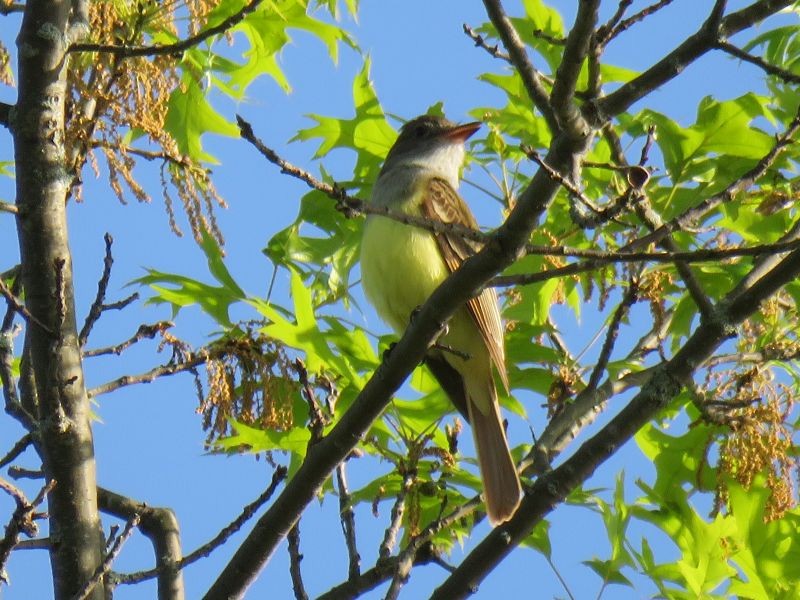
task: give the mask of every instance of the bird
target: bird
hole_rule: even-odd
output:
[[[428,351],[425,362],[443,390],[471,426],[483,488],[487,516],[492,526],[508,521],[519,507],[522,491],[516,466],[510,453],[494,378],[496,371],[507,392],[508,380],[505,362],[504,336],[497,295],[493,288],[486,288],[454,313],[437,344]],[[363,231],[360,258],[363,291],[379,316],[401,336],[412,315],[444,280],[467,258],[480,250],[480,244],[449,232],[433,232],[378,214],[368,214]],[[397,212],[477,229],[477,221],[458,192],[460,173],[465,157],[465,141],[481,127],[481,122],[456,124],[441,116],[423,115],[405,123],[385,159],[369,200],[373,205]]]

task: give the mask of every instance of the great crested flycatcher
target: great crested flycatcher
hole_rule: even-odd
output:
[[[493,373],[494,368],[508,390],[503,331],[496,293],[488,287],[454,313],[440,342],[457,352],[433,348],[425,362],[452,402],[471,425],[481,474],[488,517],[494,525],[511,519],[520,502],[521,486],[508,446],[499,408]],[[361,254],[362,284],[367,297],[381,317],[400,335],[404,331],[414,310],[423,304],[444,279],[466,259],[480,248],[478,244],[455,235],[432,232],[381,216],[372,215],[367,218],[363,235]],[[403,213],[477,228],[477,224],[468,207],[458,193],[459,173],[465,157],[464,142],[481,126],[478,122],[457,125],[441,117],[422,116],[405,123],[397,140],[389,152],[372,193],[371,203]]]

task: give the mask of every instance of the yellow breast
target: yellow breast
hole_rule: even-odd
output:
[[[362,240],[361,259],[362,283],[366,295],[381,318],[385,321],[399,334],[405,330],[412,312],[425,301],[449,273],[440,253],[436,241],[430,232],[379,216],[370,216],[366,222]]]

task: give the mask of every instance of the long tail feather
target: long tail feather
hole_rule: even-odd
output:
[[[514,462],[510,454],[493,387],[492,388],[492,400],[486,415],[478,409],[473,401],[468,402],[469,415],[478,457],[480,471],[483,482],[486,507],[489,520],[494,525],[507,521],[513,516],[521,500],[521,486]]]

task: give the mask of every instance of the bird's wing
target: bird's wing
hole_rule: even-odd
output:
[[[478,296],[468,301],[468,309],[482,336],[506,390],[508,390],[508,381],[505,360],[503,328],[500,315],[497,294],[493,288],[485,288]],[[474,229],[478,228],[477,223],[469,208],[457,192],[443,179],[434,177],[427,182],[422,201],[422,212],[425,217],[443,222],[456,224]],[[478,252],[482,244],[453,234],[443,233],[434,233],[440,251],[450,272],[455,271],[465,259]]]

